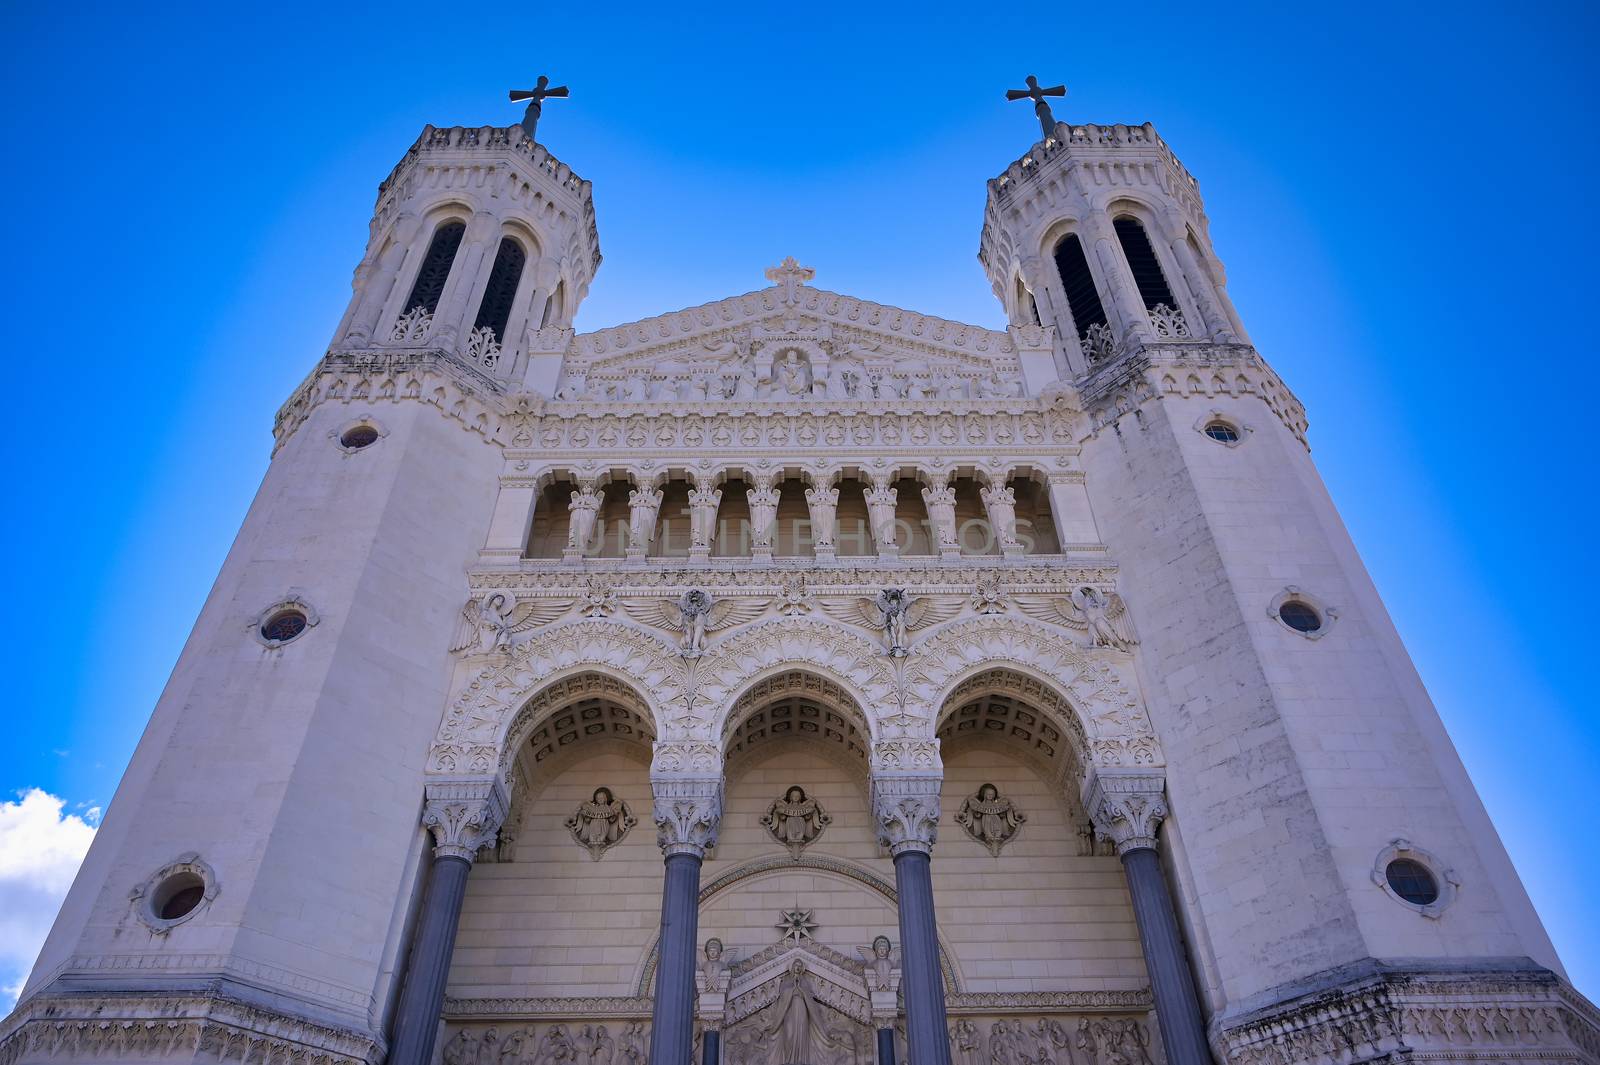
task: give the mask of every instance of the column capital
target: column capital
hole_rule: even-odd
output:
[[[653,778],[651,784],[654,800],[653,816],[658,832],[658,843],[666,857],[684,853],[703,860],[706,851],[716,846],[722,808],[722,782],[720,777],[710,778]]]
[[[433,835],[435,857],[456,857],[471,863],[479,848],[493,843],[507,812],[506,798],[497,780],[431,782],[425,785],[425,801],[422,823]]]
[[[873,777],[871,781],[873,812],[880,844],[886,847],[893,857],[912,850],[930,854],[937,837],[942,777],[934,775],[886,775]]]
[[[1119,855],[1141,848],[1155,849],[1157,828],[1169,812],[1166,800],[1164,773],[1144,770],[1124,771],[1098,769],[1092,771],[1083,791],[1084,805],[1099,837],[1114,841]]]

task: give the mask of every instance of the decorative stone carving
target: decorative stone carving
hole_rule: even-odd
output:
[[[937,839],[938,823],[940,812],[940,780],[936,777],[908,776],[874,776],[872,780],[872,803],[880,845],[888,849],[892,857],[908,849],[930,852]]]
[[[1022,553],[1023,546],[1017,534],[1017,524],[1015,504],[1015,491],[1008,485],[980,488],[980,497],[985,507],[995,537],[1005,556],[1016,556]]]
[[[823,1063],[827,1065],[869,1065],[870,1044],[862,1027],[820,1001],[809,977],[805,960],[796,957],[779,981],[776,997],[772,1004],[730,1032],[726,1048],[729,1065],[784,1065],[788,1063]]]
[[[597,578],[591,577],[586,582],[580,597],[580,611],[584,616],[592,618],[607,618],[613,615],[618,607],[614,589]]]
[[[469,334],[463,349],[463,354],[466,359],[488,370],[496,369],[500,361],[502,349],[497,336],[493,329],[486,326],[473,329]]]
[[[891,486],[886,478],[877,480],[865,491],[865,499],[868,510],[871,530],[876,548],[880,556],[891,557],[898,554],[896,513],[897,489]]]
[[[433,322],[433,313],[419,304],[396,319],[389,338],[391,342],[412,344],[425,342]]]
[[[721,778],[698,779],[653,779],[654,819],[658,832],[658,843],[666,857],[686,853],[702,859],[707,849],[715,848],[722,809]]]
[[[663,497],[663,492],[647,487],[643,487],[629,491],[629,538],[627,549],[628,557],[643,558],[654,540],[658,514]]]
[[[1160,303],[1149,309],[1148,316],[1155,335],[1159,338],[1188,338],[1192,335],[1183,312],[1164,303]]]
[[[570,494],[569,513],[569,528],[565,554],[568,558],[580,556],[590,547],[601,503],[601,498],[594,482],[580,482],[579,488]]]
[[[755,481],[755,487],[745,490],[750,512],[752,555],[770,555],[772,544],[772,533],[781,493],[773,486],[771,475],[758,475]]]
[[[796,944],[813,939],[814,933],[819,926],[814,919],[814,910],[797,908],[780,912],[780,919],[774,927],[779,930],[781,940]]]
[[[786,847],[797,860],[805,848],[819,837],[832,819],[817,800],[808,798],[803,788],[797,785],[789,787],[784,796],[771,804],[761,822],[777,842]]]
[[[812,535],[817,556],[832,555],[835,545],[836,509],[840,491],[834,487],[819,486],[805,489],[805,498],[809,509]]]
[[[863,964],[864,977],[869,993],[897,991],[900,977],[896,953],[888,936],[880,935],[875,938],[870,946],[857,948],[857,953]]]
[[[923,597],[914,597],[902,588],[884,588],[874,597],[859,597],[852,603],[824,603],[822,608],[832,616],[882,632],[890,657],[904,657],[909,651],[909,631],[923,626],[937,624],[954,616],[960,609],[959,605]]]
[[[1130,653],[1137,642],[1124,600],[1117,592],[1103,593],[1095,588],[1086,586],[1076,589],[1068,598],[1054,598],[1042,603],[1024,603],[1018,605],[1024,612],[1045,621],[1063,626],[1085,636],[1089,647],[1103,647]]]
[[[975,794],[965,799],[954,819],[973,839],[987,847],[992,855],[997,857],[1004,846],[1013,839],[1027,818],[1010,799],[1001,796],[994,784],[984,783]]]
[[[503,793],[496,781],[469,781],[465,782],[432,782],[425,785],[425,804],[422,823],[433,834],[435,858],[454,857],[471,862],[479,849],[494,842],[496,833],[506,815],[506,805]]]
[[[1001,614],[1006,611],[1008,599],[1001,579],[998,574],[980,577],[977,581],[971,599],[970,604],[975,613],[980,615]]]
[[[1089,365],[1093,367],[1113,359],[1117,353],[1117,345],[1114,334],[1106,323],[1095,323],[1086,330],[1081,340],[1083,353]]]
[[[806,585],[804,573],[784,575],[781,594],[779,598],[779,612],[785,616],[795,616],[807,613],[811,608],[811,598]]]
[[[720,628],[738,626],[759,617],[768,608],[765,601],[756,602],[728,600],[716,600],[705,590],[696,588],[684,592],[677,601],[657,600],[638,605],[625,604],[628,613],[641,622],[660,626],[680,633],[680,654],[686,658],[699,658],[704,652],[707,633]]]
[[[565,825],[571,832],[575,841],[589,852],[592,859],[599,860],[604,852],[621,841],[637,821],[627,803],[615,798],[610,788],[600,787],[595,790],[590,801],[581,803],[573,815],[566,820]]]
[[[476,598],[470,598],[463,607],[455,638],[450,648],[452,654],[485,654],[507,650],[517,641],[517,637],[549,623],[567,612],[573,604],[571,600],[528,600],[519,604],[511,592],[497,590]]]
[[[720,489],[705,487],[694,487],[688,493],[690,513],[690,558],[704,558],[708,556],[711,544],[715,536],[715,520],[722,493]]]
[[[1100,837],[1113,842],[1119,855],[1138,848],[1156,848],[1158,824],[1168,815],[1164,779],[1160,774],[1100,770],[1093,774],[1085,790],[1085,807]]]
[[[955,487],[947,485],[923,488],[921,491],[941,555],[959,555],[959,545],[955,509]]]

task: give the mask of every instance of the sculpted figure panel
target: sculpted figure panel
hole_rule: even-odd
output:
[[[1003,847],[1015,837],[1026,817],[1011,800],[1000,795],[994,784],[984,783],[977,793],[967,798],[955,816],[956,823],[962,827],[970,837],[986,846],[993,856],[998,856]]]
[[[783,798],[773,801],[761,821],[776,841],[785,846],[794,858],[799,858],[805,847],[816,840],[832,819],[817,800],[808,798],[804,789],[798,785],[789,787]]]
[[[615,799],[610,788],[600,787],[595,790],[590,801],[580,804],[577,810],[565,823],[578,844],[588,850],[592,859],[599,860],[605,851],[619,842],[638,821],[625,801]]]

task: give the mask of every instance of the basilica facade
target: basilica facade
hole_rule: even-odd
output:
[[[989,182],[978,258],[1010,325],[987,329],[829,291],[796,259],[770,264],[753,292],[583,334],[571,325],[601,262],[592,188],[522,126],[426,128],[381,186],[352,301],[326,352],[280,411],[269,471],[14,1014],[0,1028],[0,1063],[204,1061],[482,1065],[1091,1065],[1600,1061],[1600,1014],[1573,990],[1310,460],[1303,407],[1255,348],[1228,296],[1196,181],[1151,126],[1058,124],[1031,82],[1043,137]]]

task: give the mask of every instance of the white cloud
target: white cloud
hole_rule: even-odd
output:
[[[0,803],[0,1015],[9,1012],[38,953],[94,835],[100,811],[92,807],[81,815],[65,813],[65,801],[36,788],[22,792],[19,800]]]

